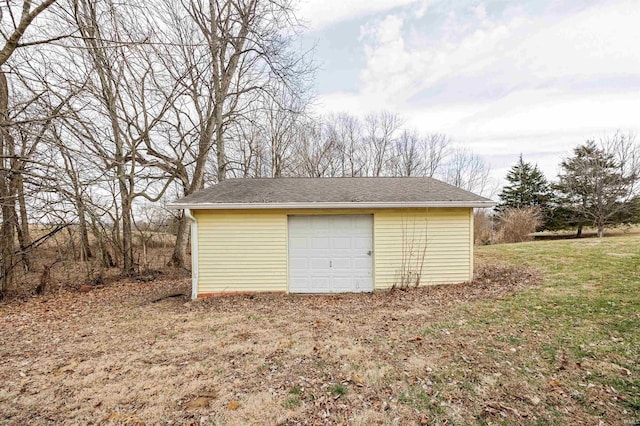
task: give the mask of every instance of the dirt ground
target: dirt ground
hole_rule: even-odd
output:
[[[357,424],[518,424],[566,422],[569,417],[596,425],[599,414],[588,414],[565,392],[559,380],[555,385],[547,375],[542,378],[543,388],[526,378],[546,374],[530,359],[526,345],[499,338],[503,330],[482,328],[483,318],[473,310],[479,305],[485,313],[496,301],[541,282],[537,272],[508,266],[480,266],[475,283],[368,294],[328,296],[277,295],[239,296],[190,301],[188,279],[114,283],[88,292],[63,291],[54,295],[0,304],[0,424]],[[602,407],[612,420],[624,418],[619,407]],[[512,331],[515,335],[536,338],[542,329]],[[178,292],[185,296],[157,299]]]

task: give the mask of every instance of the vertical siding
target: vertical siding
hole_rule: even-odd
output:
[[[472,209],[466,208],[444,209],[379,210],[375,213],[374,226],[375,261],[375,289],[386,289],[400,283],[403,276],[420,274],[421,285],[465,282],[472,278],[473,237],[472,232]]]
[[[287,291],[287,216],[285,212],[269,211],[223,211],[207,210],[194,212],[198,222],[198,241],[199,259],[198,294],[224,292],[249,291]]]

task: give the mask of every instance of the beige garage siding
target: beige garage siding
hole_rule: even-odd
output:
[[[472,209],[468,208],[444,209],[431,209],[376,211],[374,222],[375,260],[375,289],[387,289],[402,281],[403,277],[411,282],[415,281],[416,276],[420,275],[421,285],[465,282],[471,279],[473,266],[472,223],[473,218]]]
[[[197,210],[193,212],[198,222],[198,294],[227,292],[264,291],[288,291],[287,264],[288,260],[287,243],[287,216],[291,214],[374,214],[374,289],[387,289],[400,282],[403,276],[419,274],[422,262],[421,285],[464,282],[471,278],[473,265],[472,226],[473,215],[471,208],[432,209],[390,210],[381,209],[335,210]],[[427,247],[424,252],[425,232]]]
[[[194,212],[198,223],[198,294],[225,292],[270,291],[287,291],[287,215],[281,212],[257,211],[226,211],[204,210]]]

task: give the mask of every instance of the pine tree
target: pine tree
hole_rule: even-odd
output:
[[[507,172],[506,179],[509,183],[503,189],[499,196],[501,201],[495,209],[500,212],[508,208],[540,207],[544,214],[547,209],[548,205],[552,197],[550,186],[542,171],[534,164],[526,161],[525,163],[521,154],[518,162]]]
[[[615,152],[625,152],[620,149],[620,144],[607,147],[599,147],[593,140],[574,149],[574,156],[564,160],[561,164],[562,171],[559,177],[557,188],[561,195],[561,204],[570,214],[570,220],[578,223],[580,233],[581,226],[585,224],[592,224],[597,227],[598,236],[602,237],[606,225],[616,225],[632,221],[634,204],[630,201],[634,191],[634,185],[638,178],[638,164],[630,168],[625,163],[630,159],[624,158],[616,158]]]

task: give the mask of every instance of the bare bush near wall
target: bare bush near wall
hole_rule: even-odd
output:
[[[477,245],[484,245],[491,244],[494,239],[494,221],[493,217],[487,209],[479,209],[474,212],[474,243]]]
[[[496,242],[501,243],[512,243],[528,241],[533,239],[532,235],[543,223],[542,213],[538,207],[528,207],[524,208],[513,208],[505,210],[499,217],[496,235]]]
[[[401,236],[401,256],[399,268],[397,272],[395,281],[392,286],[392,289],[404,289],[419,286],[421,282],[425,265],[428,242],[428,210],[426,210],[424,217],[409,215],[403,215],[402,219]]]

